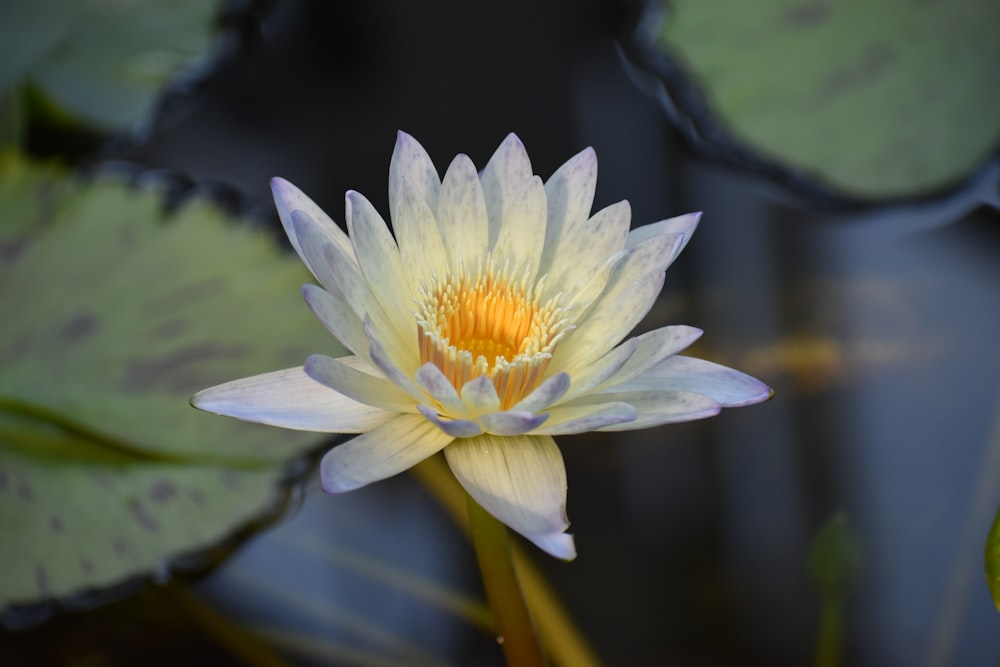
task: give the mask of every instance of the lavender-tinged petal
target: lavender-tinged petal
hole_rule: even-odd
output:
[[[395,413],[357,402],[318,383],[306,375],[302,367],[297,367],[267,373],[229,382],[200,391],[191,400],[193,406],[204,411],[244,420],[292,429],[336,433],[361,433],[375,428],[394,418]]]
[[[519,195],[524,188],[527,181],[533,177],[530,161],[522,143],[514,133],[510,133],[499,146],[483,169],[480,178],[485,199],[489,228],[489,249],[494,248],[503,227],[512,224],[511,215],[512,207],[517,204]],[[541,222],[544,228],[544,217]]]
[[[484,434],[479,437],[457,440],[445,450],[445,456],[456,477],[469,494],[487,511],[514,530],[526,536],[562,533],[568,526],[565,509],[567,483],[563,459],[552,438],[545,436],[499,436]]]
[[[718,402],[709,397],[699,394],[684,391],[664,390],[650,390],[646,391],[627,391],[593,394],[580,400],[619,402],[627,403],[638,410],[638,415],[635,420],[596,429],[602,431],[617,431],[642,429],[663,424],[698,420],[716,415],[723,408]]]
[[[389,174],[389,192],[390,214],[394,221],[399,217],[399,204],[404,183],[410,188],[415,197],[425,204],[431,211],[436,211],[441,183],[437,170],[427,153],[417,140],[407,133],[400,131],[397,135],[397,139],[390,163]]]
[[[364,330],[369,341],[369,356],[373,364],[377,368],[390,380],[418,402],[422,402],[424,398],[422,391],[399,367],[385,349],[375,331],[370,317],[366,315],[363,322]]]
[[[352,490],[394,475],[411,467],[445,448],[454,439],[420,416],[407,414],[397,416],[391,420],[330,450],[322,459],[320,473],[322,488],[328,493],[338,493]]]
[[[635,377],[602,392],[611,395],[624,391],[659,390],[678,390],[707,396],[725,407],[738,407],[759,403],[771,397],[772,391],[766,384],[755,378],[734,369],[704,360],[685,356],[673,356],[659,362]]]
[[[312,312],[325,328],[354,354],[367,358],[369,342],[364,332],[362,321],[352,310],[339,290],[334,289],[330,291],[312,284],[307,284],[302,287],[303,297]]]
[[[387,379],[374,377],[342,363],[338,360],[322,355],[312,355],[306,359],[304,366],[305,373],[314,380],[358,402],[396,412],[414,412],[415,401],[397,386]]]
[[[481,376],[465,383],[461,390],[461,399],[470,413],[479,414],[498,411],[500,407],[500,401],[492,380],[486,376]]]
[[[411,319],[415,291],[405,273],[396,242],[381,216],[364,196],[354,191],[348,191],[345,198],[346,219],[351,241],[363,275],[383,309],[393,322],[405,322]],[[402,335],[409,335],[410,329],[406,328],[398,332]]]
[[[548,413],[533,414],[529,412],[511,411],[496,412],[482,415],[477,420],[484,432],[496,435],[512,436],[521,435],[533,431],[546,422],[549,417]]]
[[[702,330],[685,325],[672,325],[644,333],[636,339],[638,344],[636,350],[619,371],[597,387],[597,391],[604,391],[634,378],[653,366],[687,348],[703,334]]]
[[[297,187],[285,179],[277,177],[271,180],[271,189],[281,222],[293,247],[317,278],[322,282],[313,265],[303,252],[303,242],[293,224],[293,211],[300,210],[315,223],[325,239],[343,248],[350,261],[357,263],[351,251],[351,244],[347,235],[328,215]]]
[[[420,283],[448,264],[447,253],[433,210],[415,193],[410,183],[404,182],[399,185],[398,200],[393,213],[393,225],[402,263],[408,272],[413,289],[417,290]]]
[[[567,394],[566,400],[589,393],[593,389],[603,383],[609,378],[619,373],[639,347],[639,338],[629,338],[600,358],[579,370],[575,370],[572,374],[574,380],[571,392]]]
[[[443,179],[436,213],[436,217],[451,267],[463,267],[474,276],[477,267],[487,255],[489,230],[484,196],[476,167],[468,156],[460,154],[451,163]]]
[[[596,188],[597,168],[597,159],[594,150],[588,147],[563,164],[548,180],[545,184],[547,207],[546,238],[539,273],[546,273],[562,256],[561,251],[567,240],[578,233],[578,228],[588,220]]]
[[[567,561],[571,561],[575,559],[577,555],[574,540],[572,535],[562,532],[540,535],[525,535],[525,537],[545,552],[557,558]]]
[[[548,378],[527,396],[514,406],[512,410],[535,413],[547,408],[555,403],[567,393],[571,386],[571,376],[566,373],[559,373]]]
[[[550,290],[554,293],[576,294],[589,283],[595,273],[606,261],[609,257],[623,250],[628,233],[631,216],[631,209],[628,201],[620,201],[601,210],[580,227],[572,237],[564,239],[563,248],[549,269],[547,281]]]
[[[588,432],[616,424],[620,424],[633,421],[638,417],[639,413],[635,407],[627,403],[621,402],[607,402],[599,404],[579,406],[559,407],[550,410],[548,423],[535,430],[532,434],[557,435],[568,435]]]
[[[419,367],[414,376],[415,382],[430,396],[439,403],[446,413],[453,417],[464,418],[467,412],[465,405],[450,381],[435,364],[429,362]]]
[[[686,246],[696,229],[702,216],[702,212],[693,212],[655,223],[641,226],[631,231],[628,236],[626,243],[626,248],[633,248],[653,237],[670,234],[682,234],[682,240],[668,258],[666,266],[669,266]]]
[[[477,422],[463,419],[451,419],[441,418],[436,411],[429,407],[424,405],[418,405],[417,409],[425,418],[437,426],[440,430],[454,438],[467,438],[477,436],[484,432]]]

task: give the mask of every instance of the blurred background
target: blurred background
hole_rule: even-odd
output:
[[[933,143],[926,157],[874,146],[892,124],[852,136],[779,96],[761,112],[789,133],[808,132],[820,146],[816,159],[767,144],[769,134],[744,127],[727,99],[750,99],[774,72],[741,79],[735,93],[712,74],[737,69],[741,51],[778,43],[786,23],[801,35],[856,9],[819,1],[764,13],[760,24],[732,38],[734,61],[696,51],[684,35],[712,34],[713,23],[683,22],[686,2],[664,7],[600,0],[501,3],[284,0],[271,3],[230,3],[212,18],[213,45],[187,76],[170,79],[151,113],[115,132],[73,121],[31,92],[20,152],[93,174],[128,173],[132,183],[156,182],[157,193],[219,201],[282,244],[267,182],[279,174],[299,186],[338,221],[345,190],[359,190],[385,214],[388,165],[397,129],[414,134],[442,170],[461,151],[483,166],[507,132],[517,132],[543,179],[584,146],[594,146],[600,165],[595,210],[624,198],[631,202],[635,227],[696,209],[705,213],[694,240],[669,271],[665,289],[641,330],[680,322],[706,330],[691,353],[749,372],[775,388],[772,401],[699,422],[626,433],[561,438],[569,479],[569,513],[580,557],[568,565],[527,549],[595,656],[607,665],[992,665],[1000,656],[1000,618],[983,575],[984,548],[1000,501],[1000,263],[998,128],[987,125],[947,167],[881,183],[849,178],[889,154],[910,165],[945,154],[959,139],[921,134],[898,140]],[[341,497],[324,496],[301,464],[266,511],[266,526],[242,526],[238,549],[182,570],[179,582],[166,570],[113,596],[123,600],[93,608],[102,598],[67,594],[15,599],[0,641],[3,664],[265,664],[270,650],[292,664],[499,665],[503,658],[490,633],[477,626],[482,597],[472,549],[422,480],[407,474]],[[1000,118],[1000,106],[971,63],[1000,63],[996,49],[969,40],[938,82],[912,84],[933,111],[930,127],[973,127],[975,115],[947,116],[948,81],[986,116]],[[854,76],[898,99],[909,94],[894,83],[913,69],[891,69],[906,53],[860,46]],[[27,539],[0,457],[0,554]],[[917,37],[930,20],[915,3],[898,1],[878,10]],[[748,24],[722,3],[709,3],[720,36]],[[801,87],[813,63],[786,60],[778,80]],[[994,5],[969,1],[942,12],[998,19]],[[836,89],[821,106],[834,116],[855,113]],[[846,166],[823,169],[832,145],[853,158]],[[241,652],[232,632],[260,643],[260,651]],[[280,366],[266,365],[202,381],[208,384]],[[962,34],[957,20],[937,23],[941,33]],[[244,326],[236,313],[217,329]],[[7,18],[28,11],[7,1]],[[829,63],[854,47],[844,42]],[[896,167],[878,162],[876,176]]]

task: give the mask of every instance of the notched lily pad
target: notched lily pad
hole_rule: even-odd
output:
[[[77,594],[139,575],[162,572],[172,557],[217,543],[278,502],[283,465],[319,445],[324,435],[290,432],[207,415],[189,407],[190,394],[208,385],[300,363],[311,351],[343,352],[312,317],[297,291],[309,277],[295,257],[280,251],[269,234],[230,221],[211,203],[192,201],[165,215],[160,194],[102,178],[84,184],[7,154],[0,161],[0,309],[5,315],[0,331],[0,557],[0,608]]]
[[[995,83],[1000,44],[994,29],[1000,22],[1000,4],[989,0],[962,0],[950,3],[891,0],[881,3],[774,0],[758,3],[735,3],[716,0],[658,0],[648,4],[654,10],[637,40],[642,43],[640,58],[661,74],[689,137],[737,163],[769,170],[777,164],[779,179],[795,181],[804,174],[849,200],[878,200],[938,193],[968,178],[1000,144],[1000,88]],[[745,155],[748,148],[763,160]]]
[[[115,131],[131,126],[148,115],[164,85],[205,58],[210,48],[219,3],[202,0],[144,0],[129,2],[113,2],[106,0],[33,0],[29,2],[0,2],[0,41],[3,56],[0,60],[0,97],[17,85],[29,83],[69,114],[102,130]]]

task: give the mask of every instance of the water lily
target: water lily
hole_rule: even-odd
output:
[[[344,492],[399,473],[442,450],[461,486],[488,512],[553,556],[572,560],[576,553],[565,510],[567,484],[564,462],[552,436],[595,431],[622,431],[709,417],[724,407],[749,405],[769,398],[769,387],[741,372],[703,360],[677,355],[703,333],[690,326],[667,326],[635,337],[625,338],[651,308],[663,285],[665,272],[694,232],[701,214],[688,214],[630,230],[631,209],[625,200],[590,215],[597,174],[596,154],[589,148],[572,157],[545,182],[533,173],[524,146],[514,134],[507,136],[480,174],[468,156],[456,156],[442,179],[423,147],[410,135],[399,133],[389,170],[389,197],[392,232],[367,198],[352,190],[346,194],[347,234],[294,185],[277,177],[271,182],[275,201],[289,240],[321,286],[305,285],[302,292],[313,313],[353,355],[337,358],[313,354],[302,366],[234,381],[199,392],[191,402],[205,411],[295,429],[362,434],[328,451],[321,464],[322,487],[329,492]]]

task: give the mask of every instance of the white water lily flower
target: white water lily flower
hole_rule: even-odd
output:
[[[562,165],[545,184],[534,174],[522,143],[511,133],[480,173],[465,154],[455,157],[442,180],[424,149],[413,137],[400,132],[389,168],[389,199],[393,234],[369,201],[354,190],[346,194],[347,234],[295,186],[277,177],[271,183],[279,214],[291,243],[322,287],[304,285],[304,298],[317,317],[354,355],[336,359],[314,354],[301,366],[235,381],[198,392],[192,404],[209,412],[295,429],[361,434],[326,453],[321,466],[322,487],[329,492],[344,492],[399,473],[441,450],[460,483],[487,511],[549,553],[565,560],[576,557],[565,509],[567,483],[563,460],[552,436],[596,431],[620,431],[709,417],[724,407],[749,405],[769,398],[770,388],[750,376],[710,362],[676,355],[702,333],[689,326],[670,326],[625,339],[652,306],[663,286],[665,271],[692,235],[701,214],[689,214],[630,230],[630,206],[625,200],[590,215],[597,173],[596,154],[589,147]]]

